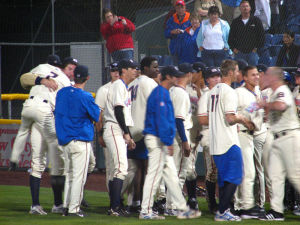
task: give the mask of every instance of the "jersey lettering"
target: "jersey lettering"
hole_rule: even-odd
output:
[[[131,92],[131,101],[135,101],[137,96],[138,85],[130,87],[129,92]]]
[[[216,108],[218,103],[219,97],[218,93],[217,95],[211,95],[212,102],[211,107],[211,112],[215,112],[214,111]]]

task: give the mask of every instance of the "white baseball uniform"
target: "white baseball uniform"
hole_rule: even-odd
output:
[[[297,109],[298,116],[300,119],[300,87],[299,85],[295,87],[293,91],[293,96],[295,100],[295,102]]]
[[[202,138],[200,142],[201,145],[203,149],[204,161],[205,162],[206,174],[205,178],[209,181],[215,183],[217,180],[217,169],[212,156],[210,155],[209,148],[209,127],[207,126],[202,126],[202,130],[201,132]],[[199,117],[204,116],[208,116],[208,108],[210,93],[208,89],[207,91],[202,94],[198,102],[198,107],[197,114]]]
[[[22,123],[20,129],[20,133],[23,134],[31,129],[32,124],[36,124],[36,126],[43,138],[47,142],[48,150],[48,155],[51,165],[51,175],[60,176],[64,174],[64,158],[62,150],[58,145],[55,129],[55,124],[53,112],[55,105],[55,100],[57,91],[66,86],[70,86],[70,80],[59,68],[46,64],[42,64],[32,70],[31,73],[36,73],[43,78],[49,77],[57,82],[58,88],[56,91],[51,91],[43,85],[37,85],[31,88],[29,95],[30,97],[23,103],[22,118]],[[44,157],[42,153],[40,157],[35,157],[35,160],[32,160],[32,170],[31,175],[40,178],[45,166]],[[31,139],[33,143],[32,150],[34,155],[38,155],[43,151],[40,140],[37,144],[34,135]],[[21,139],[16,139],[16,147],[22,146],[23,141],[25,144],[27,136],[20,135]],[[39,140],[40,136],[36,139]]]
[[[133,126],[133,121],[131,115],[131,101],[130,94],[128,90],[127,86],[121,78],[112,83],[107,95],[107,101],[104,116],[105,121],[103,138],[107,147],[109,154],[112,159],[113,178],[118,178],[124,180],[127,175],[128,164],[127,159],[127,147],[125,141],[123,137],[123,131],[119,125],[117,120],[115,116],[114,108],[117,106],[122,106],[125,120],[126,126],[130,127]]]
[[[105,112],[106,105],[108,92],[112,84],[112,82],[108,82],[108,83],[104,85],[98,89],[96,94],[95,103],[101,108],[102,114]],[[105,159],[106,175],[106,185],[108,190],[108,182],[113,180],[113,175],[112,162],[112,158],[109,157],[108,151],[106,147],[104,147],[103,150]],[[104,117],[103,119],[103,125],[105,124]]]
[[[255,206],[254,191],[255,174],[254,153],[254,143],[253,132],[249,132],[248,129],[241,124],[238,124],[239,132],[238,134],[241,147],[242,154],[244,166],[244,175],[242,183],[239,185],[235,194],[235,204],[234,206],[236,210],[247,210],[252,208]],[[254,91],[254,92],[248,89],[244,86],[235,89],[238,97],[238,113],[244,116],[254,123],[257,130],[260,130],[263,120],[263,114],[259,114],[258,109],[258,105],[257,103],[260,97],[260,90]]]

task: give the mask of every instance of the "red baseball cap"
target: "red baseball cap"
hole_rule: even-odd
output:
[[[176,0],[175,6],[180,5],[185,6],[185,2],[182,0],[178,0],[177,2]]]

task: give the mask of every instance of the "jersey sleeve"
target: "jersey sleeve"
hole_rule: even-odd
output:
[[[290,91],[286,88],[280,88],[276,94],[275,101],[282,102],[286,104],[288,106],[292,105],[293,101],[293,98],[291,97],[291,93],[288,92]]]
[[[205,92],[200,98],[198,102],[198,105],[197,116],[208,116],[208,100],[209,92]]]
[[[226,88],[223,93],[224,97],[222,102],[223,104],[225,114],[236,114],[238,106],[238,100],[236,92],[232,89]]]
[[[95,103],[102,109],[100,110],[104,110],[106,105],[107,91],[106,89],[105,91],[105,89],[101,87],[101,89],[100,87],[96,94]]]
[[[94,99],[90,93],[88,93],[85,95],[84,102],[83,101],[85,109],[86,107],[87,112],[92,119],[93,121],[98,122],[101,110],[97,104],[95,103]]]
[[[185,120],[186,110],[187,110],[186,107],[187,107],[186,100],[184,97],[184,95],[182,94],[180,89],[175,87],[171,92],[170,94],[174,109],[175,118],[177,118]]]
[[[120,106],[125,107],[125,100],[126,92],[126,88],[123,84],[119,83],[116,84],[118,85],[114,85],[113,87],[113,91],[114,95],[113,93],[112,105],[113,107]]]

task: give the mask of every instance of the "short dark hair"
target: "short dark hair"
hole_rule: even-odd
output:
[[[239,6],[240,6],[244,3],[248,3],[250,6],[250,2],[247,0],[242,0]]]
[[[224,77],[222,76],[227,76],[230,70],[231,71],[235,71],[236,67],[239,64],[234,60],[226,59],[228,60],[224,60],[222,63],[220,68],[221,72],[221,76]]]
[[[74,81],[76,84],[80,84],[84,83],[87,79],[87,77],[78,77],[80,78],[74,77]]]
[[[295,32],[288,30],[287,30],[283,33],[288,35],[292,38],[296,37],[295,36]]]
[[[208,15],[217,14],[220,16],[220,12],[218,7],[216,6],[211,6],[208,10]]]
[[[257,69],[257,67],[255,66],[249,65],[245,67],[242,71],[242,75],[245,76],[247,75],[248,71],[253,69]]]
[[[108,13],[112,13],[114,16],[115,14],[112,10],[108,8],[104,8],[102,12],[104,14],[102,14],[104,22],[105,20],[105,15]]]
[[[140,65],[141,72],[144,72],[144,67],[150,67],[151,63],[154,61],[158,61],[158,59],[154,57],[150,56],[147,56],[145,57],[141,60]]]

